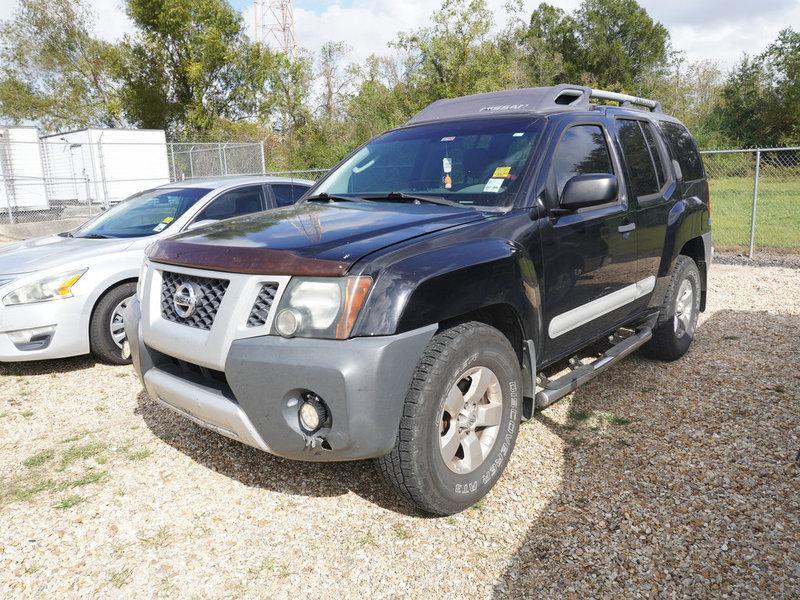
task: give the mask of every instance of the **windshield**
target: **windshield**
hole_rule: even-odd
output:
[[[110,209],[82,226],[73,233],[73,237],[101,237],[118,238],[143,237],[156,234],[167,228],[210,190],[197,188],[182,188],[166,189],[162,188],[143,192],[133,196]]]
[[[371,198],[396,192],[409,195],[434,196],[465,205],[484,207],[506,207],[512,205],[518,192],[523,174],[541,130],[541,120],[524,117],[506,117],[430,124],[389,132],[372,141],[357,151],[320,184],[314,193],[344,196],[367,196]]]

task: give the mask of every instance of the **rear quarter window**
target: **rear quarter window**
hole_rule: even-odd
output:
[[[704,174],[702,161],[692,136],[684,126],[677,123],[661,121],[660,126],[681,169],[684,180],[690,181],[697,180],[704,178]]]

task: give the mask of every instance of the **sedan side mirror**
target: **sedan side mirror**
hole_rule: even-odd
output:
[[[219,221],[216,219],[206,219],[198,221],[192,223],[187,227],[187,231],[194,230],[206,226],[211,225]]]
[[[618,180],[614,175],[606,173],[589,173],[575,176],[568,180],[563,189],[559,203],[561,208],[567,210],[575,210],[581,208],[609,203],[617,199],[619,189]]]

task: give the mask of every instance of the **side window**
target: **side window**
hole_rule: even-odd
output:
[[[307,187],[294,184],[272,184],[271,186],[276,205],[278,207],[283,207],[293,205],[308,189]]]
[[[263,188],[259,185],[234,189],[221,195],[199,213],[194,221],[211,220],[223,220],[264,210]]]
[[[560,141],[554,155],[552,168],[556,181],[558,196],[560,196],[567,181],[577,175],[593,173],[614,173],[605,136],[602,128],[597,125],[577,125],[568,129]]]
[[[660,125],[679,164],[683,175],[684,180],[691,181],[704,178],[702,162],[693,139],[687,129],[683,126],[679,124],[661,120]]]
[[[640,122],[636,120],[626,120],[619,120],[619,138],[631,180],[634,196],[639,197],[646,196],[658,193],[660,186],[654,165],[653,158]]]
[[[649,149],[654,162],[658,179],[659,189],[666,183],[667,177],[657,141],[656,140],[656,134],[651,123],[640,123],[640,125],[646,138]]]

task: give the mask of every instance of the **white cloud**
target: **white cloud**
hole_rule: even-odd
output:
[[[95,32],[98,37],[112,42],[121,40],[125,33],[133,32],[133,24],[125,13],[123,0],[88,0],[88,4],[95,14]],[[15,0],[2,0],[0,4],[0,20],[6,20],[12,17],[18,5]]]

